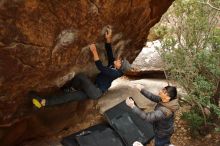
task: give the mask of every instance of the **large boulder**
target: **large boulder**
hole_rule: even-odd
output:
[[[122,102],[128,97],[132,97],[135,101],[138,106],[146,111],[151,111],[153,108],[155,104],[146,98],[135,88],[129,86],[133,84],[129,80],[125,80],[120,78],[116,80],[115,80],[112,85],[108,92],[98,101],[98,106],[100,109],[100,113],[102,114],[107,110]],[[154,86],[153,88],[155,88]]]
[[[133,80],[129,80],[121,78],[120,78],[116,80],[115,80],[112,85],[108,92],[98,101],[98,106],[100,110],[101,115],[102,114],[107,110],[113,107],[119,103],[124,101],[127,97],[132,97],[140,108],[147,112],[151,111],[154,109],[155,103],[151,101],[141,94],[139,90],[133,87],[133,85],[138,84],[139,84],[143,85],[146,90],[156,95],[158,95],[160,90],[169,85],[177,87],[178,97],[182,97],[186,95],[186,92],[178,85],[174,82],[170,83],[170,81],[163,79],[145,79]]]
[[[75,73],[84,72],[92,78],[97,72],[87,45],[92,42],[96,42],[101,59],[106,63],[106,55],[103,46],[103,35],[108,24],[113,28],[113,42],[114,52],[125,57],[130,61],[133,61],[141,49],[146,39],[149,30],[153,25],[159,21],[162,15],[168,8],[172,4],[173,0],[137,0],[133,1],[127,0],[119,1],[111,0],[109,1],[101,0],[21,0],[1,0],[0,3],[0,129],[0,142],[6,145],[13,144],[24,139],[55,132],[63,128],[67,125],[66,121],[73,118],[76,111],[81,110],[86,113],[86,109],[76,109],[81,103],[75,102],[67,106],[56,107],[39,113],[33,113],[31,107],[31,102],[26,95],[29,90],[36,90],[45,93],[52,91],[61,86],[73,77]],[[78,122],[78,120],[74,120],[70,123]],[[53,132],[54,125],[58,125]]]
[[[139,54],[133,62],[132,64],[132,68],[133,68],[129,73],[129,75],[138,76],[142,76],[144,75],[152,77],[165,78],[164,71],[164,64],[162,59],[158,51],[158,48],[161,48],[161,42],[158,40],[154,40],[156,41],[151,41],[146,43],[146,45]]]

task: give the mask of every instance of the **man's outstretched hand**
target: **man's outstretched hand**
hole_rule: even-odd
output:
[[[139,90],[140,92],[143,88],[144,90],[144,85],[137,83],[131,83],[133,82],[129,83],[128,87],[129,85],[131,88],[135,88]]]
[[[132,98],[128,97],[125,102],[127,103],[125,104],[131,108],[134,108],[135,106],[134,100]]]

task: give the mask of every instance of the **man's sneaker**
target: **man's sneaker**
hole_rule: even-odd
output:
[[[133,146],[143,146],[143,144],[138,141],[135,141],[133,144]]]

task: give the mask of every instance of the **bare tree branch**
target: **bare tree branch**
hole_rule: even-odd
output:
[[[211,4],[210,0],[205,1],[207,2],[199,2],[206,5],[207,5],[212,8],[218,11],[220,11],[220,8],[216,7]]]

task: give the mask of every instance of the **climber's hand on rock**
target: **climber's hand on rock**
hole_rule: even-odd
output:
[[[105,33],[105,38],[107,43],[111,43],[112,39],[112,28],[111,30],[110,26],[108,26]]]
[[[89,46],[90,50],[92,53],[97,52],[96,45],[94,43]]]
[[[89,46],[90,50],[91,51],[93,55],[94,61],[98,61],[99,60],[99,56],[97,52],[96,45],[94,43]]]

